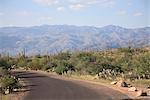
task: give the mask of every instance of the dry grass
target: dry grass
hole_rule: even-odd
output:
[[[64,74],[64,76],[70,78],[74,79],[85,80],[85,81],[88,80],[86,81],[98,82],[104,84],[102,83],[106,84],[110,84],[110,81],[109,80],[99,79],[97,77],[90,75],[81,75],[74,73],[72,74]]]
[[[141,80],[137,80],[131,83],[133,84],[133,85],[137,87],[142,87],[143,88],[149,86],[150,86],[150,80],[145,80],[147,79],[143,80],[145,79]]]
[[[0,99],[1,100],[21,100],[21,98],[20,93],[14,93],[16,94],[13,93],[11,94],[5,95],[1,94]]]
[[[19,91],[21,92],[16,92],[8,94],[9,95],[0,94],[0,100],[22,100],[23,98],[27,93],[25,92]],[[24,80],[22,78],[20,81],[20,84],[25,85]],[[23,89],[22,88],[22,90],[23,90]]]

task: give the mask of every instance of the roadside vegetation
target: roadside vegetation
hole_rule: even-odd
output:
[[[4,94],[8,94],[14,90],[15,89],[19,88],[20,86],[20,85],[16,77],[11,75],[10,71],[11,69],[11,63],[9,59],[7,58],[9,57],[0,57],[0,93]]]
[[[123,79],[132,81],[141,80],[145,80],[150,79],[150,49],[148,48],[133,48],[129,47],[127,48],[123,48],[113,49],[102,51],[81,51],[69,52],[69,51],[57,53],[58,54],[44,55],[40,55],[40,54],[33,56],[27,56],[26,57],[25,52],[20,53],[15,57],[4,57],[7,58],[5,68],[1,66],[1,70],[7,70],[8,72],[9,66],[6,64],[9,64],[14,67],[16,68],[20,68],[28,70],[42,70],[50,72],[55,72],[60,75],[66,74],[69,75],[77,74],[78,75],[87,75],[96,76],[100,79],[111,80],[115,80],[120,78]],[[7,79],[7,77],[12,78],[7,75],[0,79],[3,80],[3,78]],[[1,55],[1,59],[3,58]],[[5,65],[0,65],[3,66]]]

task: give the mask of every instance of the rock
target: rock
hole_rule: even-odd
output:
[[[16,66],[17,65],[12,65],[11,67],[13,70]]]
[[[117,86],[120,87],[128,87],[128,85],[125,81],[121,80],[117,82]]]
[[[108,77],[109,80],[112,80],[112,77]]]
[[[18,82],[19,81],[22,79],[18,78]]]
[[[134,92],[137,91],[137,88],[135,87],[131,87],[127,90],[130,92]]]
[[[18,91],[18,89],[13,89],[14,92]]]
[[[147,88],[150,89],[150,85],[148,85]]]
[[[10,92],[10,90],[8,89],[5,90],[5,95],[9,94]]]
[[[113,81],[109,84],[114,85],[118,84],[117,83],[117,81]]]
[[[141,90],[137,91],[136,97],[137,95],[137,97],[142,96],[147,96],[147,92],[143,91],[144,90]]]
[[[93,79],[99,79],[99,75],[97,75],[99,74],[95,75]]]
[[[127,84],[129,88],[134,86],[131,85],[131,84]]]
[[[14,79],[17,79],[15,78],[17,77],[13,76]]]
[[[146,91],[148,96],[150,96],[150,90],[149,89]]]

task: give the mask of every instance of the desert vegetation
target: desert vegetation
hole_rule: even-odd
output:
[[[9,54],[0,54],[0,92],[3,94],[8,94],[16,90],[22,89],[21,88],[21,86],[18,80],[18,78],[12,75],[11,72],[12,69],[35,70],[39,70],[56,73],[59,75],[63,75],[71,77],[80,77],[81,79],[85,79],[89,80],[89,78],[96,79],[100,81],[112,81],[111,84],[119,84],[120,80],[125,80],[132,83],[136,86],[140,85],[146,86],[150,86],[149,80],[150,78],[150,49],[149,47],[145,48],[133,48],[129,47],[127,48],[123,48],[111,49],[100,51],[80,51],[68,52],[70,51],[61,52],[53,54],[46,55],[38,54],[33,56],[29,55],[27,56],[25,51],[18,53],[18,55],[14,56],[9,56]],[[121,81],[122,83],[125,81]],[[134,88],[137,89],[136,87]]]
[[[123,48],[113,49],[102,51],[80,51],[70,52],[68,51],[64,52],[60,52],[56,54],[46,55],[40,55],[40,54],[33,56],[26,56],[24,52],[18,54],[18,56],[14,57],[9,57],[5,56],[6,62],[3,62],[4,64],[6,63],[5,68],[9,70],[9,66],[7,64],[7,63],[16,68],[20,68],[28,70],[41,70],[55,72],[60,75],[67,74],[73,74],[75,73],[81,75],[90,75],[95,76],[96,74],[99,78],[109,80],[113,80],[119,78],[127,79],[133,81],[133,80],[150,79],[150,53],[149,49],[145,48],[133,48],[129,47],[127,48]],[[2,55],[0,59],[4,58]]]
[[[15,89],[17,89],[21,86],[18,81],[16,77],[11,75],[10,71],[11,69],[11,59],[10,61],[8,57],[0,57],[0,93],[4,94],[8,94],[14,90]]]

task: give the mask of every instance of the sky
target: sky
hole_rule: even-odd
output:
[[[115,25],[124,27],[129,28],[134,28],[145,27],[150,26],[150,0],[0,0],[0,27],[13,26],[36,26],[48,24],[49,25],[62,25],[67,24],[67,25],[88,26],[93,26],[100,27],[108,25]]]

